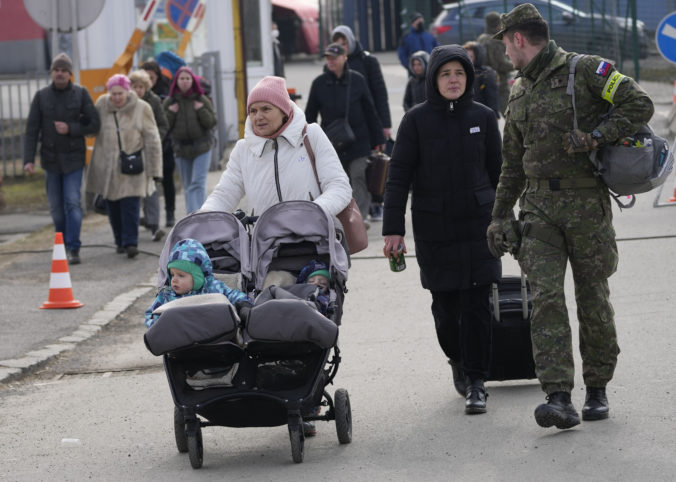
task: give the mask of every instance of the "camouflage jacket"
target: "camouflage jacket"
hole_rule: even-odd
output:
[[[571,96],[566,94],[570,60],[576,55],[557,47],[554,41],[550,41],[518,75],[509,97],[503,141],[503,164],[493,212],[493,218],[504,218],[509,216],[515,203],[525,189],[527,178],[549,179],[554,178],[593,178],[592,166],[587,153],[566,154],[562,142],[563,134],[573,129],[573,110]],[[654,108],[651,99],[634,80],[619,73],[610,62],[597,56],[585,56],[577,63],[575,79],[576,104],[579,129],[589,134],[596,128],[602,133],[600,144],[613,143],[623,137],[632,135],[653,116]],[[611,116],[601,125],[602,116],[608,112],[611,105],[616,106]]]
[[[493,34],[483,33],[477,38],[477,42],[485,46],[486,54],[484,63],[492,68],[501,75],[505,75],[514,70],[514,68],[510,60],[506,57],[504,44],[499,40],[493,38]]]

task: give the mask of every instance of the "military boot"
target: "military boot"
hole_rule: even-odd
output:
[[[605,388],[586,387],[586,393],[585,404],[582,409],[582,419],[585,421],[591,421],[607,419],[609,415],[609,406]]]
[[[536,421],[540,426],[545,427],[555,426],[560,429],[566,429],[574,427],[580,423],[580,419],[576,410],[571,401],[570,393],[558,391],[547,396],[548,403],[539,405],[535,410],[534,414]]]

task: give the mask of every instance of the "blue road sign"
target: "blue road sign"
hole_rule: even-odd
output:
[[[168,19],[173,28],[179,32],[184,32],[191,17],[198,3],[198,0],[167,0],[165,7]]]
[[[661,20],[656,31],[656,42],[658,49],[663,57],[667,60],[673,63],[676,63],[676,12],[672,12]]]

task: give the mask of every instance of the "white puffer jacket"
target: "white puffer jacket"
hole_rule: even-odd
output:
[[[352,198],[352,191],[348,178],[332,145],[320,127],[315,123],[307,125],[307,137],[314,153],[322,192],[321,196],[302,136],[303,128],[306,124],[304,112],[294,104],[293,120],[277,139],[279,184],[282,200],[313,200],[334,216],[341,212]],[[275,149],[273,140],[257,136],[253,131],[250,120],[246,118],[245,137],[237,142],[230,156],[227,166],[214,190],[201,207],[200,211],[220,211],[233,212],[245,196],[249,215],[253,209],[255,215],[260,215],[269,207],[279,202],[275,173]]]

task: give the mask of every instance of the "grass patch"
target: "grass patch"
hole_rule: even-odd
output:
[[[1,188],[4,205],[0,212],[5,213],[30,212],[37,210],[48,210],[48,202],[46,192],[44,171],[37,169],[35,174],[18,177],[6,177]]]

